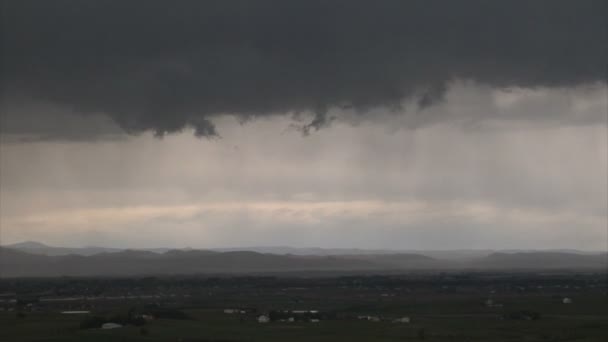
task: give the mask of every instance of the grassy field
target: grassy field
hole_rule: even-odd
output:
[[[89,300],[40,302],[31,307],[17,304],[0,312],[0,341],[262,341],[562,341],[608,341],[608,298],[601,285],[606,277],[602,275],[553,277],[532,275],[517,276],[496,280],[490,276],[476,275],[449,282],[445,277],[427,276],[414,279],[410,276],[354,279],[284,278],[168,279],[111,280],[95,279],[31,280],[7,281],[2,290],[20,289],[22,298],[38,293],[53,293],[67,296],[90,295],[91,291],[109,293],[166,293],[161,299],[143,298],[93,301]],[[109,330],[81,328],[81,323],[88,315],[61,315],[62,310],[90,309],[94,316],[126,315],[128,311],[144,314],[152,301],[159,308],[182,314],[188,319],[154,319],[141,326],[127,325],[121,328]],[[315,308],[326,316],[317,323],[305,321],[258,323],[256,319],[261,312]],[[515,312],[533,312],[541,314],[538,320],[515,319],[509,315]],[[253,308],[255,312],[244,314],[224,314],[223,308]],[[356,319],[361,315],[379,316],[381,322]],[[393,318],[411,317],[411,323],[392,323]],[[501,306],[489,307],[483,303],[490,297]],[[571,304],[563,304],[562,299],[566,296],[573,299]]]
[[[528,321],[502,319],[496,310],[483,307],[478,304],[461,300],[420,303],[416,306],[398,306],[385,303],[377,307],[355,307],[353,311],[383,313],[392,316],[407,315],[413,318],[411,324],[393,323],[389,321],[375,322],[347,319],[324,320],[318,323],[302,322],[276,322],[261,324],[255,321],[255,315],[227,315],[218,310],[189,309],[184,311],[192,318],[184,320],[156,319],[142,327],[128,326],[111,330],[92,329],[84,330],[78,328],[84,316],[53,313],[28,313],[19,318],[14,312],[0,314],[0,341],[7,341],[405,341],[409,340],[446,341],[608,341],[608,318],[606,300],[581,300],[571,305],[565,305],[533,297],[512,303],[502,301],[512,309],[524,308],[537,310],[545,313],[541,319]]]

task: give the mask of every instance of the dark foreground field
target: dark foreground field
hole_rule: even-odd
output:
[[[608,341],[608,306],[605,274],[567,272],[547,274],[504,273],[472,273],[357,276],[223,277],[192,277],[113,279],[104,278],[10,279],[0,280],[0,341],[409,341]],[[100,323],[119,322],[123,327],[109,330],[99,329]],[[89,311],[89,314],[61,314],[67,310]],[[259,316],[267,316],[272,320],[267,323],[258,323]],[[410,319],[409,323],[394,321],[406,317]],[[225,313],[224,309],[236,309],[238,313]]]

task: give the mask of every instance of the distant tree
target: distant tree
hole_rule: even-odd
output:
[[[523,310],[519,311],[511,312],[505,315],[505,318],[516,320],[537,320],[541,318],[541,317],[540,313],[534,311],[526,310]]]
[[[151,309],[150,314],[157,318],[166,319],[171,319],[182,320],[191,319],[189,318],[191,317],[182,311],[175,309],[171,309],[157,308],[159,309],[152,310]]]
[[[136,316],[138,317],[131,317],[128,321],[127,323],[136,326],[142,326],[146,324],[146,320],[142,317],[140,316]]]
[[[420,328],[418,331],[417,336],[418,334],[418,339],[423,340],[425,340],[426,334],[425,335],[425,330],[424,328]]]
[[[107,320],[103,317],[97,316],[90,316],[83,319],[80,324],[80,329],[96,329],[101,327],[106,321]]]

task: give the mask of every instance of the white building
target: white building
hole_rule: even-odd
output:
[[[562,303],[565,304],[570,304],[572,303],[572,299],[567,297],[565,297],[564,299],[563,297]]]
[[[394,320],[393,321],[393,322],[398,323],[410,323],[410,318],[408,317],[400,317],[402,318],[398,318]]]
[[[499,308],[504,306],[501,304],[495,303],[492,299],[488,299],[485,301],[485,305],[490,308]]]
[[[270,318],[269,317],[265,315],[262,315],[257,318],[257,319],[259,323],[266,323],[270,322]]]

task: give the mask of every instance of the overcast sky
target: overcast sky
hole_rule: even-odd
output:
[[[2,108],[0,119],[0,243],[30,240],[65,246],[97,245],[123,247],[226,247],[274,245],[408,249],[565,248],[606,251],[608,238],[608,89],[606,79],[608,1],[334,1],[148,1],[18,1],[3,3]]]

